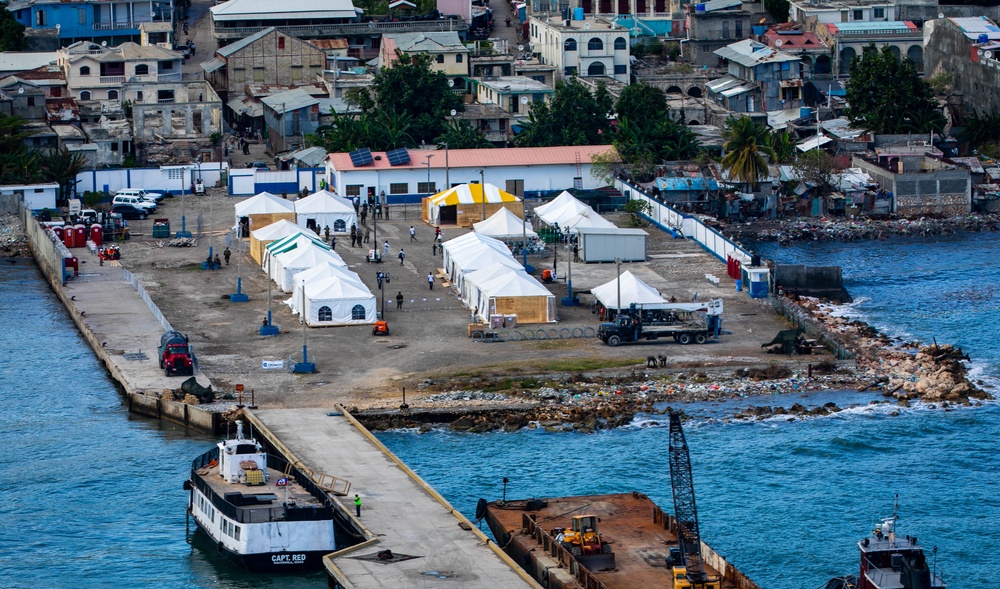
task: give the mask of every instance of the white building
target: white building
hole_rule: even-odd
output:
[[[896,5],[893,1],[875,0],[821,1],[809,0],[791,0],[789,7],[789,22],[797,22],[803,24],[808,31],[815,31],[817,23],[832,24],[855,22],[867,22],[890,21],[896,20]]]
[[[591,175],[592,156],[608,152],[612,146],[545,147],[493,149],[415,150],[405,150],[406,157],[390,157],[384,152],[371,152],[371,161],[357,166],[349,153],[330,153],[325,160],[327,184],[341,196],[362,197],[385,194],[389,204],[418,203],[422,197],[439,192],[447,187],[480,181],[497,186],[519,197],[533,197],[545,193],[572,188],[594,189],[604,186],[605,182]]]
[[[542,63],[555,66],[557,79],[568,76],[594,77],[603,76],[610,77],[627,84],[630,80],[630,69],[628,31],[601,19],[565,20],[554,18],[541,18],[533,16],[529,19],[530,39],[533,53]]]

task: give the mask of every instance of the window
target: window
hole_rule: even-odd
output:
[[[318,313],[318,321],[332,321],[332,311],[330,307],[324,305],[319,308]]]
[[[172,103],[174,100],[174,90],[157,90],[157,99],[159,103]]]
[[[88,66],[82,66],[79,72],[81,76],[89,76],[91,72],[90,67]]]
[[[572,38],[567,38],[564,43],[564,51],[577,51],[577,44],[576,40]]]
[[[347,185],[345,188],[347,196],[360,196],[362,188],[362,185]]]
[[[588,68],[588,76],[603,76],[606,72],[604,64],[600,62],[596,62],[591,64]]]
[[[285,47],[285,38],[279,36],[278,39],[278,49],[282,51]]]
[[[599,51],[603,50],[604,46],[603,41],[599,38],[595,37],[588,40],[588,51]]]
[[[729,21],[723,21],[722,24],[722,38],[725,39],[730,39]]]
[[[627,43],[624,37],[619,37],[614,40],[614,48],[616,51],[625,50],[627,47]]]
[[[302,66],[292,66],[291,70],[292,72],[292,81],[301,81],[302,77]]]
[[[254,82],[264,82],[264,67],[254,67],[253,76]]]
[[[857,9],[852,11],[853,13],[853,20],[856,21],[860,21],[864,20],[864,14],[863,10],[857,10]]]
[[[577,73],[577,68],[575,67],[565,67],[564,70],[564,75],[569,76],[575,76]]]
[[[245,70],[242,68],[236,68],[233,72],[233,82],[238,84],[242,84],[246,81]]]
[[[166,71],[171,70],[173,69],[174,63],[173,61],[162,61],[164,62],[159,62],[160,70]]]
[[[360,321],[364,320],[366,315],[364,306],[360,304],[353,306],[351,313],[351,318],[356,321]]]
[[[885,19],[885,8],[879,7],[875,7],[877,8],[873,8],[873,19]]]
[[[390,183],[390,194],[408,194],[408,183]]]
[[[78,8],[78,24],[84,25],[87,24],[87,10],[84,8]]]
[[[45,11],[40,10],[36,10],[35,15],[35,24],[40,27],[46,25]]]
[[[137,91],[136,94],[136,102],[142,102],[143,100],[143,92],[141,91]]]
[[[27,97],[27,106],[35,106],[35,97],[31,96]]]
[[[78,98],[82,101],[87,101],[91,100],[91,92],[89,91],[81,91],[80,94],[80,98]]]
[[[342,219],[337,219],[334,221],[333,232],[346,232],[347,230],[346,225],[346,221]]]
[[[118,152],[119,150],[119,144],[116,142],[114,142],[110,144],[110,150],[113,152]]]
[[[184,178],[184,168],[168,168],[168,180],[179,180]]]
[[[438,54],[436,58],[436,62],[440,64],[442,64],[445,62],[444,55],[442,54]]]
[[[627,73],[626,69],[626,65],[622,64],[623,65],[615,65],[614,67],[614,71],[615,75],[623,75]]]
[[[432,194],[437,192],[435,181],[430,183],[424,182],[418,182],[417,188],[417,192],[421,194]]]
[[[140,76],[149,75],[149,66],[146,64],[137,64],[135,67],[135,75]]]
[[[241,537],[241,526],[237,525],[236,527],[235,525],[235,534],[234,536],[235,540],[239,541]]]
[[[455,59],[456,63],[462,63],[463,61],[463,55],[459,53],[460,54],[456,54]]]
[[[119,98],[119,91],[115,90],[109,90],[108,93],[108,100],[118,100]]]
[[[735,38],[739,39],[743,38],[743,20],[736,20],[734,24],[735,28]]]

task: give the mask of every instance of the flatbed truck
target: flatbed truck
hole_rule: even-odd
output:
[[[616,347],[621,344],[645,340],[653,340],[670,337],[682,345],[687,345],[692,343],[703,344],[718,337],[721,331],[722,299],[716,299],[702,304],[692,303],[662,303],[651,305],[631,305],[626,313],[618,315],[613,322],[602,323],[598,330],[598,337],[609,346]]]

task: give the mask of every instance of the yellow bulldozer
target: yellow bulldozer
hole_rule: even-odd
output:
[[[595,515],[581,515],[572,517],[571,529],[559,529],[555,530],[557,538],[568,551],[585,567],[592,572],[615,569],[615,558],[610,544],[599,533],[598,524],[601,520]]]

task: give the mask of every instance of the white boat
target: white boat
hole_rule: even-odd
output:
[[[227,558],[254,571],[314,570],[322,568],[322,556],[336,550],[334,531],[334,509],[330,497],[309,478],[279,457],[267,454],[257,440],[244,438],[242,421],[236,421],[237,431],[235,438],[219,442],[215,448],[194,460],[189,481],[183,487],[189,491],[188,512],[200,529],[212,539]]]

